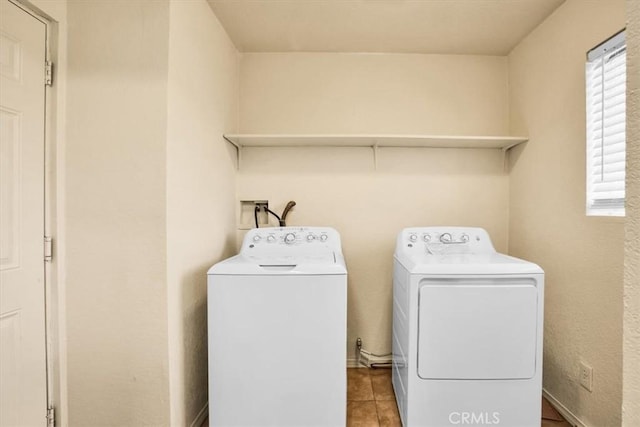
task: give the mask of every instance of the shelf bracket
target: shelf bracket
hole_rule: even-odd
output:
[[[372,146],[373,153],[374,171],[377,171],[378,169],[378,146],[379,148],[377,141],[374,141],[373,145]]]
[[[223,138],[229,143],[233,145],[236,149],[236,163],[237,170],[240,170],[242,145],[239,144],[239,142],[237,143],[230,137],[225,134],[223,134]]]
[[[501,149],[502,153],[503,167],[503,172],[508,172],[509,161],[508,150],[512,147],[506,147]]]

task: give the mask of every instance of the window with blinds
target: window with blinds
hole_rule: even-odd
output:
[[[620,32],[587,53],[586,74],[587,128],[587,215],[610,216],[624,216],[625,190],[625,156],[626,140],[625,133],[626,111],[626,49],[624,32]]]

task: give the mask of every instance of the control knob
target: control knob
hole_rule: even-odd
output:
[[[315,236],[312,234],[308,234],[307,237],[307,241],[311,242],[311,241],[315,240]]]
[[[424,242],[430,242],[431,239],[431,235],[427,233],[422,236]]]
[[[253,237],[253,241],[255,242],[259,242],[261,240],[261,236],[260,235],[256,235]]]
[[[320,240],[324,242],[325,241],[329,238],[328,237],[326,234],[323,234],[320,236]]]
[[[295,240],[296,238],[294,233],[287,233],[284,237],[284,242],[287,244],[292,244]]]
[[[460,237],[460,241],[464,243],[468,242],[469,240],[469,236],[465,233],[463,233]]]
[[[417,236],[416,234],[412,234],[409,236],[409,240],[412,242],[415,242],[417,240]]]
[[[452,235],[449,233],[443,233],[440,237],[440,241],[443,243],[450,243],[452,240]]]
[[[275,241],[275,237],[273,235],[269,235],[267,238],[267,240],[269,243],[273,243]]]

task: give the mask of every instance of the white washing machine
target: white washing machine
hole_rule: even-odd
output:
[[[324,426],[331,427],[344,426],[346,422],[346,327],[347,273],[338,232],[332,228],[316,227],[255,228],[246,234],[239,254],[213,266],[208,272],[209,426]]]
[[[438,427],[455,425],[474,426],[498,425],[512,427],[540,427],[541,412],[544,278],[543,270],[535,264],[496,252],[486,231],[480,228],[446,227],[406,228],[398,235],[394,263],[393,310],[393,356],[392,379],[402,423],[406,427]]]

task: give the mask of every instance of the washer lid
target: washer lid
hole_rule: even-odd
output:
[[[510,274],[544,274],[543,270],[537,265],[531,262],[510,256],[498,253],[490,254],[451,254],[443,255],[423,254],[411,257],[402,256],[396,255],[396,259],[408,269],[411,274],[440,275],[471,275]]]
[[[316,254],[284,255],[281,254],[272,256],[263,255],[249,256],[240,254],[216,264],[208,270],[208,275],[347,275],[344,259],[341,254],[333,252],[329,253]]]

